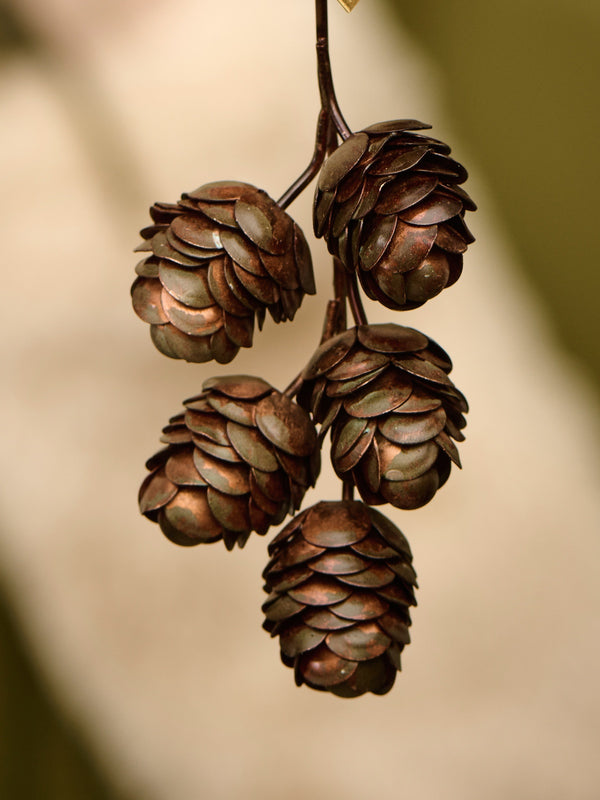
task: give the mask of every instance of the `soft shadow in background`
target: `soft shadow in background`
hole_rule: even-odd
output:
[[[600,319],[597,308],[600,291],[600,239],[597,222],[600,209],[597,187],[600,183],[598,79],[600,75],[600,3],[583,0],[505,0],[493,4],[471,0],[418,0],[386,0],[391,11],[427,51],[438,67],[440,98],[459,134],[476,156],[495,195],[506,230],[519,249],[521,263],[547,307],[559,338],[588,370],[598,389],[600,382]]]

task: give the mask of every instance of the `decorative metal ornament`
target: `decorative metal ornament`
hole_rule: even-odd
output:
[[[248,376],[231,376],[205,380],[202,393],[184,402],[185,412],[174,416],[163,430],[161,440],[167,446],[147,462],[149,472],[140,489],[139,504],[142,513],[160,526],[167,538],[180,545],[192,545],[222,540],[229,550],[236,544],[243,547],[252,531],[264,536],[272,525],[280,524],[288,514],[299,508],[306,490],[315,484],[320,468],[320,456],[315,428],[308,414],[290,399],[261,379]]]
[[[394,310],[405,310],[418,307],[458,280],[462,270],[462,255],[474,238],[464,222],[465,210],[475,210],[476,206],[460,185],[468,175],[462,166],[448,156],[450,149],[442,142],[414,131],[431,127],[413,120],[398,120],[374,125],[346,139],[325,162],[319,176],[314,205],[314,229],[317,237],[323,236],[331,253],[340,259],[347,269],[357,274],[364,290],[369,297]]]
[[[468,409],[466,399],[447,376],[453,365],[441,347],[416,330],[392,324],[358,326],[329,339],[318,349],[305,369],[297,402],[311,412],[315,422],[321,423],[320,439],[331,429],[331,457],[333,466],[340,480],[353,482],[366,504],[377,505],[388,502],[400,509],[414,509],[425,505],[448,479],[452,463],[461,466],[458,450],[452,440],[463,441],[464,415]]]
[[[269,545],[270,560],[263,574],[268,598],[262,607],[266,617],[263,627],[279,639],[283,664],[294,669],[296,683],[343,697],[355,697],[368,692],[384,694],[392,688],[400,663],[401,650],[410,642],[409,628],[410,624],[409,607],[416,604],[414,589],[417,584],[409,545],[400,530],[377,511],[358,501],[320,502],[296,516]]]
[[[149,210],[154,224],[140,231],[144,241],[136,250],[151,253],[135,268],[138,275],[131,289],[134,309],[141,319],[150,324],[153,344],[165,355],[194,362],[217,361],[225,364],[233,359],[241,347],[252,347],[255,317],[261,329],[267,309],[276,322],[293,319],[305,293],[314,294],[315,288],[310,251],[300,228],[266,193],[247,184],[229,180],[204,185],[192,192],[185,193],[176,205],[157,203]]]
[[[312,218],[315,235],[324,238],[333,257],[333,297],[328,303],[320,345],[282,393],[258,376],[236,375],[205,379],[200,393],[184,402],[184,411],[171,418],[160,437],[165,447],[149,459],[139,495],[140,511],[177,545],[223,542],[227,548],[243,547],[252,532],[262,535],[300,509],[306,492],[318,480],[322,443],[329,432],[331,464],[342,483],[342,500],[317,503],[293,518],[270,543],[265,578],[264,628],[279,639],[283,664],[293,668],[297,683],[346,698],[391,690],[408,637],[416,580],[409,544],[396,526],[372,506],[388,503],[400,509],[416,509],[428,503],[448,478],[453,464],[461,466],[456,442],[463,442],[467,401],[449,377],[453,365],[447,353],[424,333],[395,323],[369,324],[360,297],[359,284],[370,298],[397,312],[417,308],[454,283],[461,275],[463,254],[473,239],[463,217],[476,206],[462,187],[468,173],[450,157],[450,147],[422,132],[431,126],[409,119],[380,122],[353,133],[345,120],[335,95],[328,50],[327,0],[315,0],[319,92],[321,100],[313,155],[307,167],[276,202],[260,189],[240,181],[217,181],[183,194],[177,203],[155,203],[150,210],[152,224],[141,231],[140,260],[131,292],[135,313],[150,326],[152,342],[166,356],[194,362],[230,362],[241,348],[252,347],[255,322],[261,329],[268,311],[275,322],[292,321],[305,295],[316,293],[309,244],[285,209],[318,177]],[[350,12],[359,0],[338,0]]]

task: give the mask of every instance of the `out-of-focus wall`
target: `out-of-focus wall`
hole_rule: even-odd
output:
[[[462,281],[422,309],[402,316],[367,304],[371,321],[395,320],[422,329],[446,347],[456,361],[453,376],[472,402],[463,467],[428,507],[409,514],[383,508],[411,540],[421,589],[402,672],[389,696],[344,701],[294,687],[292,672],[279,663],[277,647],[261,630],[261,571],[266,560],[266,540],[254,536],[242,552],[226,553],[221,544],[188,550],[171,545],[137,510],[135,498],[145,459],[157,449],[160,429],[210,374],[261,374],[280,387],[287,384],[315,347],[330,286],[329,259],[321,242],[312,243],[319,295],[306,300],[293,325],[269,325],[232,365],[192,365],[166,360],[155,351],[128,301],[138,228],[147,223],[147,206],[219,177],[247,179],[277,197],[304,167],[310,155],[317,108],[310,2],[175,0],[150,4],[28,0],[18,7],[28,18],[36,45],[33,59],[22,53],[5,60],[0,75],[0,154],[5,336],[0,339],[5,386],[1,396],[4,425],[0,469],[0,553],[12,598],[49,681],[89,735],[121,788],[149,800],[324,798],[354,799],[403,792],[414,798],[592,800],[598,790],[598,587],[599,524],[597,422],[587,383],[555,344],[549,319],[523,277],[515,249],[498,225],[497,200],[447,108],[437,68],[374,0],[363,0],[349,16],[331,2],[332,54],[339,100],[353,128],[392,117],[422,117],[470,169],[469,189],[481,207],[471,224],[479,242],[468,250]],[[339,496],[339,484],[328,469],[305,503]],[[308,191],[290,210],[309,236],[311,199]]]
[[[415,37],[436,65],[440,102],[486,175],[495,197],[497,216],[518,248],[520,267],[545,303],[554,331],[600,386],[600,324],[597,299],[600,292],[600,241],[594,221],[600,212],[600,205],[596,188],[600,180],[600,159],[596,156],[600,130],[600,104],[598,100],[598,76],[600,72],[600,3],[583,0],[507,0],[492,4],[469,0],[442,2],[438,0],[386,0],[391,12]]]

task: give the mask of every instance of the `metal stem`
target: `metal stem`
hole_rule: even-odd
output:
[[[318,83],[321,100],[321,108],[318,119],[315,138],[315,147],[311,161],[303,172],[278,200],[278,205],[285,209],[290,205],[318,174],[328,153],[337,148],[337,132],[344,139],[348,138],[352,132],[345,121],[336,98],[333,83],[329,54],[327,4],[327,0],[316,0],[316,38]]]
[[[344,481],[342,491],[342,501],[352,501],[354,498],[354,484],[350,481]]]
[[[356,325],[368,324],[368,320],[364,309],[358,288],[355,273],[351,274],[345,274],[348,300],[354,321]]]
[[[316,176],[319,172],[326,156],[328,143],[330,137],[329,130],[331,123],[330,111],[326,108],[322,108],[319,114],[316,131],[314,152],[311,161],[304,171],[279,199],[277,204],[282,208],[286,209],[310,183]]]
[[[343,139],[347,139],[352,133],[343,116],[336,97],[333,82],[329,53],[327,0],[316,0],[316,29],[317,39],[316,43],[319,89],[323,108],[328,108],[332,119],[338,132]]]
[[[328,303],[322,329],[322,335],[320,341],[320,345],[330,339],[340,331],[340,325],[339,321],[340,317],[340,301],[336,299],[328,300]]]
[[[339,304],[339,317],[338,321],[340,326],[336,332],[337,333],[347,328],[347,315],[346,311],[347,285],[345,269],[341,261],[334,257],[333,262],[333,273],[334,295]]]
[[[293,399],[300,389],[302,385],[303,381],[302,375],[304,370],[298,374],[286,388],[283,393],[286,396]]]

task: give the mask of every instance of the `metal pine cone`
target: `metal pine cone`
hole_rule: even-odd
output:
[[[418,307],[458,280],[462,270],[462,255],[474,238],[464,223],[465,210],[475,210],[476,205],[459,185],[467,179],[467,173],[463,166],[448,156],[451,148],[437,140],[412,131],[432,127],[413,120],[399,120],[373,125],[345,140],[326,161],[320,173],[314,204],[314,229],[317,237],[324,237],[331,253],[340,258],[348,270],[356,272],[366,294],[391,309],[404,310]]]
[[[153,343],[165,355],[194,362],[216,361],[226,363],[232,360],[240,348],[252,346],[255,316],[261,329],[267,309],[276,322],[293,319],[305,293],[314,294],[315,288],[310,251],[301,229],[265,192],[245,183],[224,181],[207,184],[192,192],[184,194],[177,204],[156,203],[150,210],[154,224],[140,231],[144,241],[136,250],[151,253],[136,266],[137,277],[131,290],[134,309],[140,318],[150,324]]]
[[[298,509],[309,486],[314,486],[320,467],[320,451],[314,426],[305,411],[262,379],[243,375],[214,378],[205,381],[200,395],[185,401],[185,412],[173,417],[164,429],[161,439],[167,446],[145,464],[150,471],[139,490],[139,508],[144,515],[159,524],[164,534],[176,544],[191,545],[223,539],[228,550],[237,544],[242,548],[253,530],[263,536],[271,525],[281,523],[287,514]]]
[[[391,689],[400,666],[400,653],[409,640],[409,606],[416,605],[413,589],[417,586],[410,548],[402,533],[381,513],[357,501],[320,502],[302,512],[283,529],[269,546],[270,561],[263,574],[266,591],[271,593],[263,607],[266,618],[263,626],[272,636],[279,635],[283,664],[294,668],[297,683],[345,697],[354,697],[369,692],[384,694]]]
[[[423,334],[413,329],[390,323],[354,327],[328,340],[318,348],[303,373],[304,382],[298,396],[298,403],[311,412],[315,422],[321,423],[320,438],[331,428],[331,458],[336,473],[341,479],[353,481],[366,503],[376,505],[388,502],[401,509],[415,509],[428,503],[449,477],[452,462],[461,467],[458,451],[452,439],[463,442],[467,401],[448,376],[453,364],[442,348]]]

